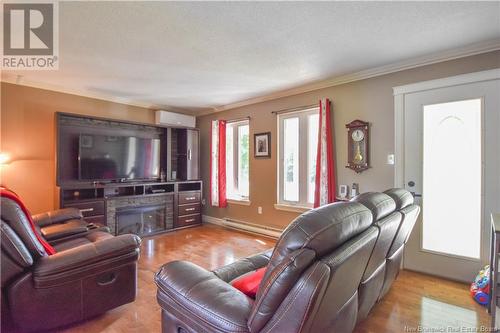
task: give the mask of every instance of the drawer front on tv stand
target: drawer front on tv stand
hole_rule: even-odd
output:
[[[177,221],[176,226],[177,227],[183,227],[200,224],[201,222],[201,215],[199,214],[195,214],[197,215],[192,215],[180,216]]]
[[[201,207],[202,206],[198,203],[194,204],[182,205],[179,205],[178,210],[179,208],[179,213],[178,211],[179,216],[190,215],[200,213]]]
[[[191,192],[179,193],[179,205],[191,204],[198,203],[201,201],[201,193],[198,191],[194,192]]]

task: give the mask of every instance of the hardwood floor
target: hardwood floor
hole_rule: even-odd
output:
[[[463,330],[463,328],[488,328],[489,318],[486,308],[481,306],[473,301],[469,293],[469,285],[410,271],[402,270],[386,296],[372,310],[365,321],[358,324],[355,333],[374,332],[432,332],[432,330],[422,330],[422,328],[433,328],[435,332],[477,332],[473,330]],[[443,328],[446,330],[438,330]]]
[[[137,300],[131,304],[125,305],[89,321],[59,331],[68,333],[119,332],[161,332],[160,309],[156,300],[156,287],[153,280],[154,273],[165,263],[174,260],[189,260],[207,269],[212,269],[229,263],[239,258],[262,251],[274,246],[275,240],[264,237],[247,234],[215,226],[208,225],[201,227],[187,229],[143,240],[141,258],[139,262],[139,287]],[[415,332],[419,325],[427,327],[479,327],[488,323],[488,316],[485,308],[478,305],[470,298],[467,285],[409,271],[402,271],[386,297],[374,307],[367,320],[358,325],[355,332]]]
[[[211,270],[232,262],[240,258],[266,250],[274,246],[275,240],[269,238],[238,232],[215,226],[205,226],[185,229],[162,235],[143,239],[139,263],[138,280],[138,293],[136,302],[122,306],[96,318],[78,325],[71,326],[59,332],[72,333],[84,333],[105,332],[109,333],[128,332],[147,333],[152,332],[161,333],[160,308],[156,300],[156,286],[154,282],[154,275],[164,263],[175,260],[187,260],[207,269]]]

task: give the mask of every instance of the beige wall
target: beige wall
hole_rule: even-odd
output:
[[[269,226],[284,227],[298,214],[276,210],[273,206],[276,202],[276,116],[272,115],[271,111],[313,104],[323,97],[331,98],[333,105],[334,141],[336,165],[337,184],[346,184],[359,183],[361,192],[374,190],[379,191],[389,188],[393,185],[393,166],[386,164],[387,155],[394,152],[394,112],[392,87],[412,83],[500,67],[500,51],[488,53],[426,66],[350,83],[302,94],[247,106],[198,118],[197,123],[201,131],[201,164],[202,176],[207,190],[204,194],[207,204],[204,208],[203,214],[219,218],[229,217],[240,220]],[[253,157],[253,133],[270,131],[272,135],[272,159],[258,159],[250,158],[250,206],[228,204],[228,208],[220,209],[209,206],[208,186],[209,182],[210,123],[212,119],[232,119],[250,115],[251,155]],[[347,141],[345,124],[355,119],[360,119],[371,123],[370,161],[371,169],[359,174],[345,168],[347,157],[346,149]],[[259,215],[257,211],[258,206],[263,207],[263,214]]]
[[[271,111],[316,103],[322,96],[333,100],[335,143],[338,184],[360,183],[361,191],[382,190],[391,186],[393,181],[393,167],[386,164],[386,155],[393,152],[393,108],[392,87],[415,82],[500,67],[500,51],[422,67],[280,99],[239,108],[198,118],[198,125],[201,130],[201,168],[206,190],[204,194],[207,204],[204,208],[204,214],[220,218],[227,217],[269,226],[284,227],[298,214],[275,210],[273,206],[276,201],[276,120]],[[1,116],[0,151],[10,153],[14,160],[8,165],[1,167],[1,183],[11,188],[22,196],[33,214],[58,207],[55,180],[55,120],[54,113],[58,111],[150,123],[154,123],[154,114],[151,110],[84,97],[5,83],[1,83]],[[253,133],[272,131],[272,159],[250,159],[250,206],[230,204],[224,209],[208,207],[210,119],[234,119],[242,116],[251,116],[250,129],[253,140]],[[359,175],[344,167],[346,163],[346,145],[345,124],[357,118],[371,122],[371,169]],[[257,206],[263,207],[263,215],[257,214]],[[253,143],[251,139],[251,156],[253,156]]]
[[[58,194],[55,184],[55,115],[57,111],[150,123],[154,123],[154,114],[152,110],[68,94],[10,84],[1,82],[1,118],[0,151],[10,153],[14,160],[9,164],[1,167],[1,179],[2,184],[14,190],[21,196],[32,213],[47,211],[58,207]]]

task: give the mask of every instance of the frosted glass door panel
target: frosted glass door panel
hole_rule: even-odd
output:
[[[475,258],[480,258],[481,238],[481,195],[482,191],[481,156],[481,111],[482,103],[481,98],[461,101],[428,105],[423,106],[423,191],[422,195],[425,199],[423,207],[422,246],[424,250],[462,257]]]

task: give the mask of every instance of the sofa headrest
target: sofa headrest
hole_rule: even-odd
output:
[[[351,201],[360,203],[367,207],[371,211],[373,215],[373,220],[376,221],[381,219],[390,214],[396,210],[396,205],[393,199],[389,196],[383,193],[375,192],[367,192],[359,195],[352,199]]]
[[[414,203],[414,199],[412,194],[408,191],[404,189],[400,188],[393,188],[388,190],[384,191],[384,193],[391,197],[395,202],[396,204],[396,210],[400,210],[413,204]]]
[[[14,231],[8,224],[1,220],[0,224],[1,244],[1,248],[9,257],[14,263],[23,268],[30,267],[34,263],[33,259],[28,250],[22,241]]]
[[[359,234],[368,228],[372,223],[372,215],[368,209],[361,204],[354,202],[344,202],[340,203],[335,203],[311,210],[299,216],[285,229],[276,246],[270,261],[270,266],[275,266],[286,256],[298,249],[303,248],[308,248],[316,252],[316,256],[322,256],[327,253],[332,251],[349,239]]]
[[[1,254],[0,258],[1,266],[0,270],[1,272],[1,280],[2,294],[4,288],[9,285],[24,272],[34,263],[33,259],[28,250],[12,228],[11,228],[1,219],[0,232],[1,236],[0,240],[1,248]]]
[[[32,256],[36,259],[47,255],[47,253],[35,234],[31,227],[30,222],[20,206],[12,199],[5,197],[0,197],[1,218],[18,236],[24,244]]]

